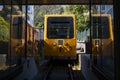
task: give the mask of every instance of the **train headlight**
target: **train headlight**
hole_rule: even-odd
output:
[[[53,42],[52,45],[55,46],[58,44],[55,42]]]

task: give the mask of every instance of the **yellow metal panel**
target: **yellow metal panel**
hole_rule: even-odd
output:
[[[76,26],[75,22],[76,24],[75,19],[75,15],[71,15],[73,14],[69,15],[45,15],[44,28],[44,55],[47,56],[74,56],[75,58],[76,54]],[[73,17],[74,25],[74,37],[70,39],[48,39],[47,36],[47,18],[49,17],[53,17],[51,16],[58,17],[70,17],[68,16]],[[63,45],[58,45],[58,40],[63,40]],[[56,45],[53,44],[56,43]]]
[[[109,27],[109,31],[110,37],[106,39],[101,38],[93,39],[92,37],[92,50],[93,54],[94,54],[101,55],[99,54],[108,55],[112,55],[113,53],[113,49],[114,51],[113,46],[114,46],[113,43],[113,34],[112,23],[111,16],[108,14],[92,14],[92,16],[101,17],[107,17],[109,22],[108,21]],[[95,40],[101,41],[100,42],[100,44],[99,45],[95,45]]]

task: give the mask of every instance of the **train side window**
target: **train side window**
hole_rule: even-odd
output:
[[[22,17],[15,17],[13,20],[13,34],[12,32],[13,38],[21,39],[22,37]]]

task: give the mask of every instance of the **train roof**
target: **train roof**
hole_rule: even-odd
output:
[[[105,16],[110,17],[112,15],[108,14],[92,14],[92,16]]]
[[[47,17],[52,17],[52,16],[56,17],[60,17],[63,16],[61,17],[65,16],[68,17],[66,16],[71,16],[75,17],[75,14],[48,14],[44,16]]]

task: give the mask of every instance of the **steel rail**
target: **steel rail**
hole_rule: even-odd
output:
[[[68,70],[70,77],[71,80],[75,80],[73,78],[71,67],[71,66],[72,65],[68,64]]]
[[[48,71],[47,71],[45,76],[44,79],[45,80],[47,80],[51,71],[52,71],[53,65],[50,65]]]

